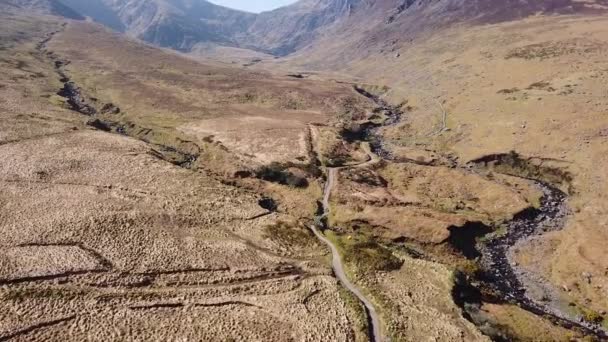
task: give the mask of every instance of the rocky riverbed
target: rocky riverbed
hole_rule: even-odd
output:
[[[570,212],[566,202],[567,196],[564,192],[546,183],[535,181],[536,186],[542,191],[543,195],[539,208],[526,210],[515,217],[507,224],[507,228],[504,233],[490,238],[477,246],[482,253],[481,264],[484,271],[481,279],[484,284],[500,296],[502,300],[516,304],[530,312],[547,317],[555,323],[568,328],[576,328],[601,339],[608,338],[606,331],[599,325],[586,321],[581,317],[562,309],[563,304],[558,297],[558,290],[547,281],[540,276],[529,272],[520,267],[515,260],[513,251],[515,247],[549,232],[559,230],[563,228]]]
[[[608,334],[602,326],[586,321],[582,317],[564,309],[564,303],[559,297],[559,290],[539,275],[523,269],[515,260],[513,250],[517,247],[548,232],[560,230],[564,227],[570,211],[567,204],[567,194],[550,184],[534,179],[530,179],[542,192],[540,207],[536,209],[532,208],[518,214],[510,221],[506,223],[506,229],[488,236],[475,246],[469,247],[478,250],[481,255],[479,262],[482,272],[476,283],[487,292],[491,292],[497,300],[514,304],[534,314],[548,318],[554,323],[569,329],[576,329],[602,340],[608,339]],[[382,127],[398,124],[405,113],[398,107],[392,106],[378,96],[358,87],[354,87],[357,92],[375,102],[378,107],[375,111],[383,113],[386,118],[382,124],[367,126],[361,137],[370,143],[373,152],[384,160],[394,160],[391,152],[384,140],[380,131]]]

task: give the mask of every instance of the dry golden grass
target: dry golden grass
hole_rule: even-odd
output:
[[[565,329],[556,327],[547,321],[529,313],[516,306],[508,305],[503,305],[487,304],[482,307],[483,311],[488,314],[491,319],[500,324],[506,332],[506,338],[516,338],[521,341],[550,341],[563,342],[575,340],[579,337],[575,334]]]
[[[463,25],[425,35],[408,42],[396,44],[392,53],[372,52],[370,56],[359,56],[350,64],[332,64],[335,60],[320,61],[332,55],[333,46],[318,46],[312,61],[306,53],[283,62],[280,67],[299,69],[303,66],[322,72],[327,64],[332,69],[329,77],[389,86],[385,98],[397,104],[407,100],[411,108],[402,124],[385,130],[385,135],[406,155],[423,162],[446,157],[457,158],[461,165],[485,155],[515,151],[539,164],[564,170],[573,176],[572,189],[568,203],[573,211],[563,231],[545,235],[540,244],[519,251],[535,265],[534,270],[550,280],[556,288],[568,287],[567,297],[597,310],[607,309],[608,263],[605,252],[608,205],[606,176],[608,172],[608,106],[606,88],[608,80],[608,21],[605,16],[564,16],[538,16],[516,21],[476,26]],[[583,273],[594,276],[590,284],[582,278]],[[441,132],[444,115],[447,130]]]
[[[273,161],[295,161],[299,157],[307,157],[307,122],[324,122],[346,109],[346,105],[353,105],[360,112],[371,106],[348,86],[316,81],[304,81],[291,78],[227,67],[220,64],[202,64],[168,51],[164,52],[114,35],[99,27],[72,22],[67,29],[51,42],[49,49],[61,56],[65,56],[70,62],[66,69],[76,83],[85,89],[88,93],[106,103],[111,102],[120,106],[122,112],[117,116],[109,119],[133,123],[139,126],[172,135],[182,136],[205,146],[205,139],[219,142],[238,157],[234,164],[267,164]],[[91,40],[95,41],[94,46],[88,46]]]
[[[437,244],[445,242],[452,236],[450,228],[463,226],[468,222],[483,222],[488,225],[499,223],[510,219],[516,214],[533,205],[522,192],[535,192],[530,189],[530,184],[521,183],[514,187],[494,182],[472,173],[440,166],[424,166],[413,164],[401,164],[385,163],[372,169],[358,168],[342,170],[332,201],[331,225],[340,226],[350,226],[360,224],[381,228],[374,233],[389,239],[407,238],[423,243]]]
[[[349,84],[324,81],[322,76],[299,79],[234,68],[216,62],[202,63],[123,38],[94,25],[71,22],[49,42],[47,49],[69,64],[62,68],[98,108],[112,102],[121,112],[100,114],[96,118],[119,126],[132,138],[90,130],[83,115],[68,110],[65,100],[55,94],[61,86],[51,61],[35,48],[45,35],[62,27],[54,19],[1,15],[0,76],[0,155],[9,162],[0,165],[4,190],[0,195],[1,242],[0,299],[9,308],[0,315],[0,334],[53,340],[69,334],[78,339],[136,338],[201,339],[216,337],[251,340],[360,340],[363,321],[355,304],[342,294],[324,262],[325,251],[302,230],[313,215],[322,192],[315,161],[365,162],[368,146],[344,143],[339,134],[340,125],[368,117],[373,104],[355,93]],[[343,250],[348,260],[377,262],[372,269],[351,265],[351,272],[381,306],[387,330],[397,339],[484,340],[451,301],[452,275],[448,268],[433,262],[412,259],[369,239],[372,235],[390,240],[402,238],[433,247],[449,240],[452,229],[471,221],[497,223],[530,206],[538,206],[539,194],[524,181],[494,173],[477,174],[445,167],[455,159],[460,166],[483,155],[515,151],[545,166],[561,168],[574,175],[570,204],[574,211],[564,231],[550,234],[518,251],[522,266],[548,277],[557,287],[566,286],[564,297],[596,311],[608,307],[605,248],[608,206],[605,177],[608,172],[606,80],[608,76],[606,18],[539,17],[517,22],[477,27],[460,27],[433,35],[403,48],[400,59],[374,56],[351,64],[343,70],[366,82],[389,86],[375,87],[391,102],[410,106],[403,122],[382,132],[400,158],[426,165],[379,163],[375,160],[363,168],[341,170],[332,201],[330,223],[353,235],[358,245]],[[526,313],[502,305],[487,310],[519,337],[532,336]],[[249,177],[270,164],[309,184],[299,188]],[[188,170],[165,162],[172,159],[158,152],[159,145],[199,154]],[[276,200],[279,212],[267,215],[257,202],[264,196]],[[544,336],[557,337],[562,331],[539,319]],[[383,264],[397,257],[403,264]],[[444,253],[441,246],[429,251]],[[580,273],[592,274],[589,282]]]
[[[219,338],[229,340],[353,340],[361,334],[352,304],[342,294],[325,261],[325,251],[319,244],[294,241],[305,237],[297,234],[287,241],[269,237],[267,227],[282,222],[303,222],[315,212],[320,190],[312,178],[309,187],[298,189],[254,179],[230,179],[230,170],[253,168],[262,163],[308,157],[308,147],[287,156],[280,153],[270,156],[251,156],[222,139],[230,133],[217,126],[218,133],[186,134],[180,129],[223,117],[236,122],[265,118],[260,125],[239,127],[243,132],[258,131],[290,136],[296,128],[307,134],[307,121],[325,120],[340,106],[320,95],[328,92],[339,98],[356,97],[350,88],[319,82],[298,83],[261,74],[201,64],[115,36],[95,26],[72,22],[48,44],[56,58],[72,61],[65,73],[81,87],[95,107],[112,102],[121,112],[100,114],[95,118],[124,126],[128,136],[95,130],[85,124],[90,118],[68,109],[65,100],[55,95],[62,86],[52,60],[37,45],[50,33],[63,28],[54,18],[15,16],[4,13],[0,15],[1,39],[0,64],[0,155],[6,162],[0,163],[0,303],[0,339],[33,340],[207,340]],[[189,169],[173,165],[159,150],[159,145],[195,151],[192,141],[201,146],[198,165]],[[280,212],[270,213],[259,205],[261,198],[274,197]]]

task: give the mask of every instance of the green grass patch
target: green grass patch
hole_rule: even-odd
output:
[[[398,257],[394,256],[392,252],[367,235],[363,234],[359,234],[355,237],[343,237],[331,232],[331,234],[326,234],[336,245],[339,249],[342,255],[343,261],[356,269],[363,271],[390,271],[399,269],[403,263]]]
[[[604,317],[598,312],[592,309],[591,309],[584,307],[579,307],[579,309],[582,315],[582,318],[586,321],[590,323],[598,324],[602,325],[606,325],[607,323]]]
[[[345,271],[350,279],[354,281],[364,294],[374,302],[376,310],[386,324],[386,328],[385,335],[397,340],[406,340],[407,338],[402,332],[394,328],[398,325],[390,324],[392,321],[392,313],[398,310],[390,298],[380,291],[379,292],[374,273],[379,271],[373,267],[387,269],[385,268],[395,269],[398,263],[400,268],[403,262],[398,258],[387,248],[374,241],[372,237],[368,233],[360,232],[355,236],[344,236],[330,230],[325,230],[325,236],[336,245],[344,261]],[[353,254],[359,254],[363,250],[370,248],[370,241],[374,252],[362,254],[358,257],[354,257]],[[371,260],[365,260],[372,254]],[[391,267],[386,267],[388,262]],[[363,244],[366,247],[360,248]]]
[[[292,223],[283,222],[279,222],[275,224],[266,226],[264,229],[264,237],[272,240],[286,247],[300,247],[300,248],[317,246],[319,244],[316,238],[310,230]]]
[[[349,317],[353,320],[354,326],[355,341],[369,341],[368,330],[368,322],[367,315],[363,306],[361,302],[349,291],[342,287],[339,287],[339,295],[342,300],[346,305],[347,309],[350,313]]]

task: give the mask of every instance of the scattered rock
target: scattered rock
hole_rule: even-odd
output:
[[[120,112],[120,108],[111,103],[107,103],[102,107],[101,112],[103,114],[119,114]]]
[[[56,94],[67,99],[67,103],[71,106],[71,109],[79,112],[83,114],[91,116],[96,114],[97,112],[94,107],[93,107],[88,104],[86,99],[81,92],[81,89],[72,82],[66,82],[61,90]]]
[[[110,132],[112,129],[111,125],[98,119],[94,119],[87,122],[87,125],[106,132]]]
[[[592,275],[589,273],[585,272],[584,271],[581,275],[584,280],[589,284],[591,284]]]

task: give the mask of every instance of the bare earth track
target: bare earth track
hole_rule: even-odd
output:
[[[576,329],[601,340],[608,338],[607,332],[601,325],[577,319],[570,313],[555,305],[556,298],[545,299],[543,304],[537,299],[532,299],[527,292],[533,284],[527,283],[522,278],[525,273],[512,258],[511,250],[517,244],[553,231],[562,230],[569,214],[566,202],[567,196],[563,191],[540,180],[531,179],[542,192],[540,203],[540,208],[526,210],[518,214],[510,221],[506,223],[507,228],[506,233],[490,238],[486,241],[477,243],[482,255],[481,263],[484,270],[481,280],[487,286],[499,294],[501,300],[512,303],[534,314],[548,318],[555,323],[568,329]],[[387,160],[394,159],[392,155],[384,146],[382,134],[378,129],[384,127],[394,126],[402,119],[403,113],[399,108],[391,106],[377,96],[371,94],[360,88],[355,88],[359,93],[375,102],[379,108],[389,114],[383,125],[373,128],[369,128],[360,136],[365,140],[370,141],[375,153]],[[324,216],[328,216],[330,194],[339,168],[328,168],[328,180],[325,187],[323,200]],[[315,229],[315,234],[331,247],[333,251],[337,249]],[[334,269],[343,269],[341,261],[334,258]],[[369,309],[369,299],[356,294]],[[369,162],[359,164],[346,167],[366,167]],[[370,160],[379,161],[374,156],[370,156]],[[551,287],[547,283],[539,286]],[[361,292],[357,289],[353,288],[355,293]]]
[[[267,205],[268,198],[291,195],[263,190],[267,183],[254,179],[244,179],[242,184],[232,184],[212,166],[199,167],[196,153],[231,153],[209,139],[192,142],[185,137],[163,142],[137,136],[120,118],[124,109],[95,98],[83,83],[78,82],[73,66],[56,48],[56,41],[70,34],[71,24],[61,26],[49,18],[48,26],[35,33],[40,36],[13,48],[23,50],[49,78],[31,78],[43,85],[24,84],[24,92],[15,94],[26,106],[6,108],[7,102],[0,102],[2,123],[7,129],[0,138],[0,154],[11,162],[1,164],[0,277],[0,340],[60,340],[71,339],[109,340],[192,339],[211,340],[217,337],[238,340],[322,340],[330,336],[345,340],[355,340],[354,311],[339,295],[340,286],[323,261],[325,250],[311,237],[291,247],[292,242],[267,235],[267,228],[288,221],[287,229],[298,230],[299,212],[313,214],[305,205],[296,212],[288,206]],[[25,117],[36,112],[47,116],[46,127],[63,127],[56,122],[72,124],[64,131],[37,131],[33,124],[25,132],[15,130]],[[221,74],[223,70],[203,67],[184,59],[184,64]],[[3,13],[1,24],[6,25],[17,19]],[[26,101],[39,86],[43,96]],[[39,105],[54,111],[31,110],[28,105]],[[177,58],[164,52],[153,50],[163,58]],[[23,25],[32,25],[38,19],[26,18]],[[109,108],[110,121],[103,117],[103,108]],[[246,75],[256,82],[258,75]],[[198,151],[193,145],[206,146]]]
[[[332,268],[336,277],[340,280],[341,284],[358,298],[364,306],[368,317],[368,321],[370,325],[370,341],[375,342],[380,342],[384,340],[381,330],[380,319],[373,304],[361,291],[358,287],[351,282],[346,274],[340,253],[337,247],[319,231],[316,225],[311,225],[311,229],[317,238],[330,247],[332,258]],[[323,207],[323,213],[319,221],[320,223],[325,215],[326,217],[329,213],[329,200],[335,179],[337,170],[334,168],[327,168],[327,181],[324,189],[322,205]]]

